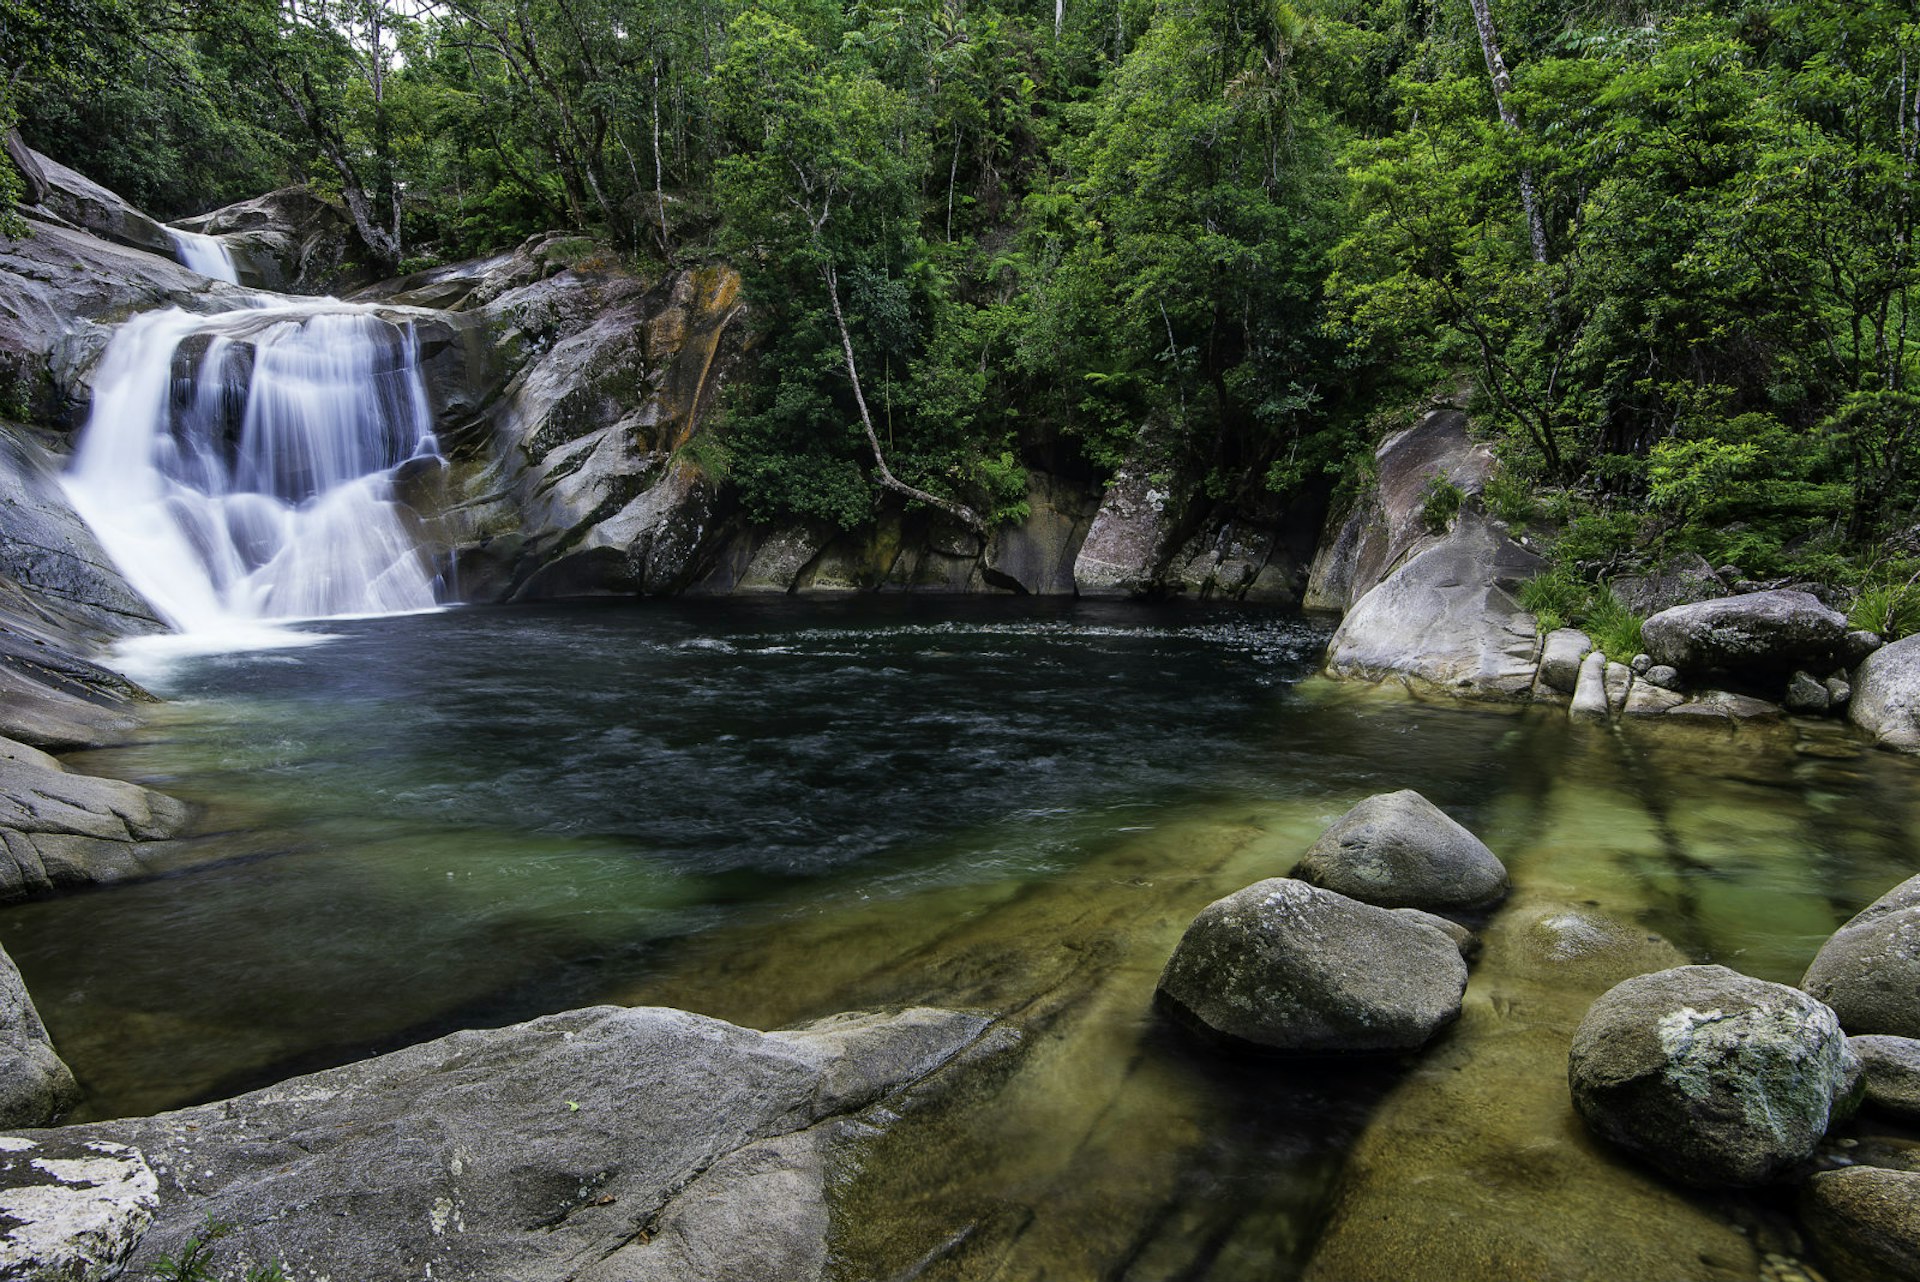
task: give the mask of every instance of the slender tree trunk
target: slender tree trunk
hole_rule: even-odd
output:
[[[671,253],[670,239],[665,211],[663,165],[661,150],[661,139],[658,65],[656,60],[652,73],[652,138],[655,181],[656,207],[659,223],[663,257]]]
[[[1055,0],[1055,35],[1056,39],[1061,35],[1064,21],[1064,8],[1065,0]]]
[[[1518,133],[1517,119],[1507,101],[1507,94],[1511,87],[1511,79],[1500,50],[1489,7],[1489,0],[1470,0],[1484,57],[1489,71],[1496,107],[1505,128],[1512,133]],[[1533,257],[1537,264],[1547,262],[1547,241],[1531,170],[1523,166],[1519,181],[1523,209],[1528,225]]]
[[[892,472],[886,461],[862,389],[849,329],[844,318],[837,287],[837,270],[830,264],[822,267],[823,280],[827,286],[831,310],[841,339],[844,359],[862,424],[883,486],[907,497],[919,500],[948,513],[984,539],[987,533],[985,522],[966,505],[931,494],[899,480]]]

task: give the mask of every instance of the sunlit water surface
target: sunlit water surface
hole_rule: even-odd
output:
[[[1287,869],[1326,823],[1367,793],[1413,786],[1484,836],[1515,872],[1517,905],[1585,905],[1670,940],[1688,955],[1791,983],[1838,920],[1920,866],[1910,835],[1917,776],[1907,761],[1865,750],[1844,728],[1806,725],[1755,733],[1614,734],[1546,713],[1477,712],[1335,687],[1314,678],[1326,629],[1285,615],[1079,603],[865,598],[486,609],[309,625],[321,643],[225,655],[172,654],[150,677],[169,701],[140,743],[73,762],[161,787],[204,806],[206,835],[175,852],[169,877],[5,909],[0,930],[98,1115],[145,1112],[222,1095],[445,1032],[604,1001],[671,1004],[766,1028],[855,1007],[944,1002],[1010,1014],[1019,1042],[938,1107],[904,1121],[845,1179],[834,1250],[844,1276],[1278,1278],[1295,1275],[1321,1226],[1339,1164],[1405,1068],[1242,1061],[1193,1045],[1151,1012],[1153,979],[1186,922],[1210,899]],[[1529,1016],[1477,976],[1462,1029]],[[1502,1071],[1551,1076],[1552,1040],[1542,1055]],[[1564,1022],[1589,998],[1572,992],[1552,1016]]]

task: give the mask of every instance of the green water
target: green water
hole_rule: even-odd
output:
[[[1703,959],[1791,983],[1836,922],[1920,866],[1911,834],[1919,773],[1832,725],[1610,732],[1543,711],[1488,713],[1333,686],[1313,677],[1325,630],[1285,616],[1055,603],[860,599],[471,611],[330,625],[324,645],[179,662],[152,677],[173,700],[140,743],[75,764],[162,786],[203,806],[206,835],[175,854],[172,876],[0,911],[0,931],[98,1115],[143,1112],[221,1095],[442,1032],[601,1001],[669,1004],[764,1028],[858,1007],[935,1002],[1004,1014],[1006,1047],[916,1104],[839,1176],[834,1247],[842,1277],[1267,1279],[1297,1276],[1313,1253],[1420,1277],[1369,1209],[1385,1203],[1436,1269],[1519,1276],[1549,1268],[1518,1245],[1555,1234],[1591,1253],[1618,1237],[1650,1259],[1718,1255],[1701,1276],[1745,1276],[1756,1231],[1724,1237],[1741,1212],[1664,1191],[1585,1143],[1564,1103],[1564,1043],[1586,1002],[1627,968]],[[1324,825],[1364,794],[1416,787],[1480,834],[1511,866],[1517,893],[1491,925],[1461,1023],[1416,1064],[1240,1060],[1194,1045],[1151,1013],[1153,980],[1186,922],[1211,899],[1287,869]],[[1465,1255],[1432,1250],[1471,1202],[1503,1228]],[[1512,1175],[1546,1171],[1558,1196],[1532,1196]],[[1582,950],[1611,931],[1626,951]]]

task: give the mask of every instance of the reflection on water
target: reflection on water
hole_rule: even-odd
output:
[[[835,1253],[843,1277],[1281,1279],[1299,1274],[1327,1222],[1358,1223],[1384,1190],[1423,1233],[1454,1212],[1443,1171],[1532,1153],[1575,1198],[1619,1176],[1567,1130],[1562,1073],[1568,1024],[1637,952],[1590,964],[1573,954],[1605,932],[1790,983],[1838,920],[1913,870],[1914,768],[1828,727],[1611,733],[1549,714],[1464,711],[1309,681],[1325,632],[1284,616],[1066,603],[865,599],[489,610],[328,625],[329,645],[183,660],[162,685],[174,698],[146,742],[80,765],[140,777],[207,806],[201,865],[165,879],[4,910],[0,930],[98,1113],[149,1112],[444,1032],[603,1000],[673,1004],[766,1028],[852,1007],[935,1001],[1006,1013],[1014,1045],[876,1139],[840,1181]],[[1151,1016],[1153,979],[1185,924],[1209,900],[1287,868],[1323,826],[1361,795],[1416,787],[1487,839],[1514,871],[1515,905],[1493,924],[1462,1023],[1417,1068],[1238,1060],[1194,1048]],[[1645,1233],[1709,1235],[1698,1208],[1648,1193]],[[1497,1115],[1479,1157],[1433,1141],[1436,1116]],[[1384,1259],[1395,1243],[1342,1230],[1329,1241],[1321,1273],[1347,1251]]]

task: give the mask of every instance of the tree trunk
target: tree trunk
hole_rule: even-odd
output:
[[[845,321],[837,289],[837,271],[831,264],[822,267],[823,279],[827,287],[831,309],[841,340],[844,359],[861,420],[883,486],[907,497],[919,500],[946,512],[960,521],[983,540],[987,534],[985,522],[966,505],[931,494],[899,480],[891,471],[885,459],[862,389],[849,329]]]
[[[1489,71],[1496,108],[1505,127],[1510,133],[1518,133],[1517,118],[1508,104],[1506,96],[1511,87],[1510,75],[1500,51],[1488,0],[1470,0],[1484,57]],[[1547,240],[1531,171],[1523,166],[1520,175],[1520,190],[1523,208],[1528,225],[1533,257],[1537,264],[1547,262]]]

